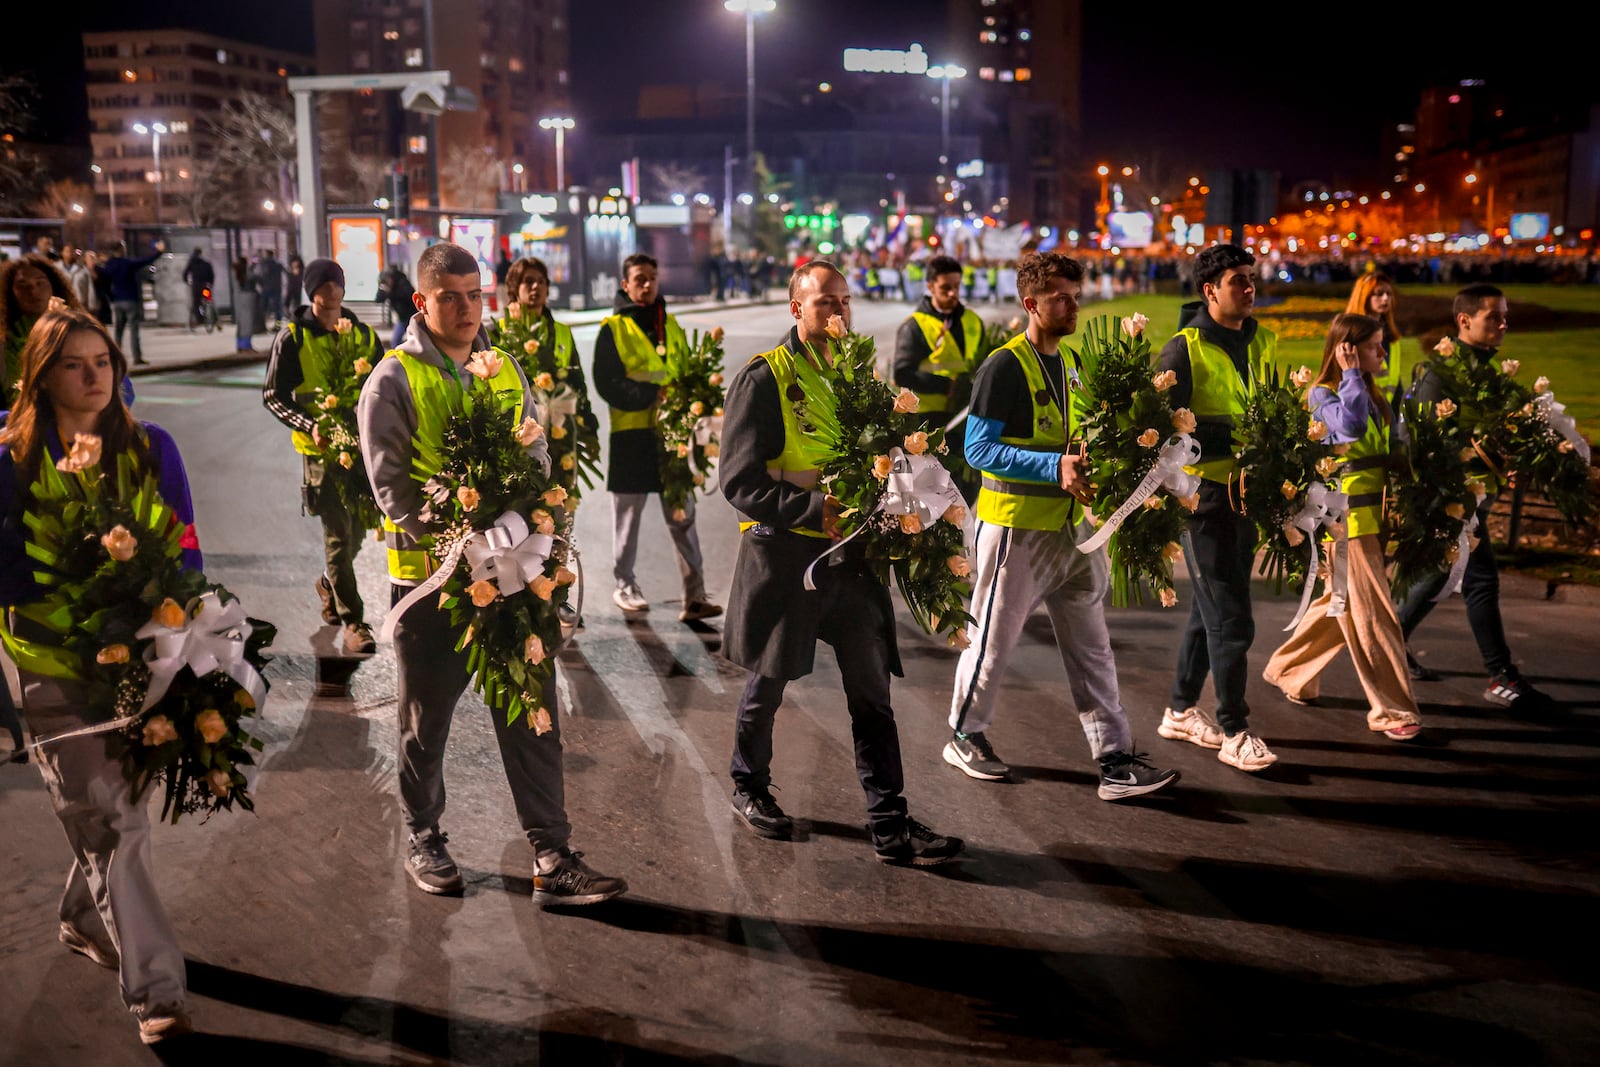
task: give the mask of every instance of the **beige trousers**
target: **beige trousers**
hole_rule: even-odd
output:
[[[1346,612],[1334,619],[1326,615],[1332,591],[1326,591],[1312,603],[1294,633],[1273,653],[1263,672],[1263,678],[1289,696],[1303,700],[1313,699],[1319,693],[1321,672],[1345,649],[1349,650],[1359,681],[1370,704],[1368,729],[1378,732],[1421,721],[1407,675],[1404,638],[1388,590],[1382,547],[1377,535],[1364,535],[1343,543],[1347,556],[1348,587]],[[1325,545],[1331,565],[1333,554],[1342,550],[1339,541]]]

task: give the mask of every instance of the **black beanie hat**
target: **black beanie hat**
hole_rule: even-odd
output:
[[[306,266],[304,276],[304,289],[308,298],[313,296],[322,285],[331,281],[337,283],[341,289],[345,289],[345,275],[343,270],[333,259],[319,258],[312,261]]]

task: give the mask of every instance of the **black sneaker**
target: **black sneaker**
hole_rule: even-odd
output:
[[[750,827],[753,831],[762,836],[775,839],[788,838],[792,831],[792,820],[786,815],[766,788],[748,788],[740,787],[735,790],[732,800],[733,809]]]
[[[1143,753],[1115,752],[1100,761],[1101,778],[1097,793],[1100,799],[1110,801],[1125,799],[1157,791],[1179,780],[1181,774],[1176,770],[1160,770],[1146,761]]]
[[[908,816],[903,827],[898,833],[887,837],[880,836],[876,831],[872,832],[872,839],[878,860],[894,865],[931,866],[942,864],[955,858],[964,848],[962,839],[940,835]]]
[[[943,749],[943,759],[972,778],[991,781],[1003,779],[1009,775],[1010,768],[999,760],[983,732],[964,734],[957,732]]]
[[[582,861],[582,853],[563,848],[560,852],[557,865],[547,873],[534,872],[532,902],[545,907],[590,905],[610,899],[627,891],[627,883],[622,879],[599,874]]]
[[[1538,714],[1553,711],[1556,707],[1555,702],[1546,694],[1532,686],[1527,680],[1519,676],[1500,675],[1492,678],[1490,687],[1485,691],[1484,697],[1487,702],[1525,714]]]
[[[336,625],[340,623],[340,618],[334,606],[331,585],[326,575],[322,575],[317,579],[315,587],[319,598],[322,621],[328,625]]]
[[[409,834],[409,849],[405,870],[419,889],[431,894],[460,894],[465,886],[459,869],[445,847],[447,836],[435,829]]]
[[[1410,680],[1432,682],[1441,680],[1442,676],[1439,672],[1420,663],[1408,650],[1407,655],[1407,670]]]

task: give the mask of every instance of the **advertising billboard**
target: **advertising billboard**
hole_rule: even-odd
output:
[[[343,268],[346,279],[346,299],[354,301],[375,301],[383,268],[385,231],[383,218],[375,215],[333,217],[329,220],[331,257]]]
[[[1108,225],[1110,237],[1113,244],[1125,248],[1142,248],[1151,245],[1154,233],[1154,219],[1150,212],[1111,212],[1108,216]]]
[[[495,253],[496,225],[494,219],[474,218],[452,218],[450,228],[450,240],[472,254],[478,261],[480,268],[480,281],[487,295],[495,292]]]
[[[1542,240],[1549,236],[1549,221],[1550,217],[1548,213],[1515,213],[1510,216],[1510,234],[1514,240]]]

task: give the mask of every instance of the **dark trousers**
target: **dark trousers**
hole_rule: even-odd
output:
[[[320,519],[323,529],[325,556],[325,574],[333,593],[333,606],[342,624],[359,624],[364,622],[364,606],[359,590],[354,564],[366,532],[360,528],[356,516],[348,511],[334,487],[327,483],[328,473],[322,460],[305,457],[305,495],[309,510]]]
[[[1508,675],[1516,677],[1500,611],[1498,570],[1491,541],[1487,534],[1488,513],[1492,500],[1486,499],[1478,510],[1479,529],[1483,534],[1468,556],[1462,579],[1461,590],[1470,627],[1488,673],[1492,676]],[[1437,576],[1418,583],[1410,589],[1398,612],[1403,634],[1408,639],[1417,626],[1429,615],[1435,606],[1434,598],[1446,586],[1449,575],[1441,571]]]
[[[459,635],[447,612],[437,608],[435,598],[414,605],[396,626],[394,639],[398,678],[399,751],[398,780],[407,829],[413,833],[437,826],[447,803],[442,762],[456,705],[468,682],[466,651],[453,651]],[[555,729],[540,736],[523,717],[508,726],[505,713],[489,710],[514,804],[522,829],[537,853],[566,846],[571,830],[565,813],[562,750],[553,676],[541,694]],[[397,603],[411,590],[393,585],[392,603]]]
[[[1209,671],[1217,697],[1216,718],[1228,737],[1248,729],[1248,707],[1245,696],[1248,674],[1247,655],[1255,634],[1249,583],[1256,539],[1254,523],[1228,509],[1225,487],[1207,482],[1201,488],[1202,501],[1183,536],[1183,548],[1194,591],[1189,620],[1180,645],[1171,703],[1179,711],[1197,703]]]
[[[852,732],[857,773],[866,796],[869,822],[879,837],[900,832],[907,812],[900,747],[890,696],[889,647],[884,635],[881,598],[872,598],[876,580],[848,566],[839,568],[819,567],[818,593],[823,597],[819,638],[833,647],[842,677]],[[774,722],[787,683],[785,679],[751,674],[738,707],[735,743],[730,772],[737,787],[762,790],[769,786]]]
[[[119,348],[123,348],[124,330],[131,330],[131,347],[123,349],[132,356],[135,363],[143,362],[140,334],[140,327],[142,315],[142,302],[135,300],[124,301],[120,300],[112,302],[115,339]]]

